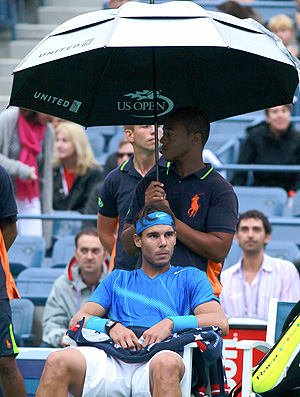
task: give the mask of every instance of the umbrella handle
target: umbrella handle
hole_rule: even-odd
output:
[[[156,49],[152,47],[152,56],[153,84],[153,93],[154,111],[154,115],[155,135],[155,158],[156,176],[156,180],[159,181],[159,152],[158,129],[158,125],[157,104],[157,80],[156,59]],[[153,1],[153,5],[154,4],[154,0],[149,1]]]

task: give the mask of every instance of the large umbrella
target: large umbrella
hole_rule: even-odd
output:
[[[194,3],[185,0],[159,4],[127,3],[116,10],[106,10],[84,14],[62,24],[38,44],[13,72],[14,76],[10,104],[46,113],[78,123],[84,126],[163,123],[165,117],[174,107],[193,106],[203,108],[211,121],[291,102],[298,83],[299,63],[272,34],[257,23],[250,23],[226,14],[206,11]]]

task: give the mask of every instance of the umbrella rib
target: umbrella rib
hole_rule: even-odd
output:
[[[107,62],[103,72],[98,81],[89,109],[85,127],[87,128],[90,117],[93,106],[94,101],[97,95],[98,90],[103,80],[106,71],[110,63],[111,58],[115,51],[116,50],[112,50],[111,54],[110,54]],[[105,40],[103,47],[103,49],[107,49],[107,45],[111,38],[114,30],[117,23],[120,18],[117,14],[113,21],[110,29]]]
[[[87,118],[85,125],[86,129],[88,126],[91,113],[95,99],[96,99],[98,90],[101,85],[105,74],[107,69],[108,68],[112,57],[116,50],[114,49],[113,49],[110,54],[107,61],[104,69],[102,74],[99,78],[97,85],[96,83],[96,88],[94,92],[94,94],[91,101],[90,100],[91,105],[89,107]]]

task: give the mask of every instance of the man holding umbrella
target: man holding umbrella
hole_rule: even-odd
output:
[[[125,219],[125,223],[121,239],[127,253],[134,256],[137,252],[133,242],[134,227],[133,223],[135,215],[143,206],[153,200],[160,201],[171,208],[176,217],[177,231],[177,242],[172,260],[173,266],[194,266],[206,271],[216,295],[221,293],[221,285],[218,278],[222,268],[222,262],[230,249],[237,221],[237,198],[230,183],[217,173],[210,165],[203,162],[202,152],[209,135],[210,126],[209,121],[205,113],[199,109],[190,107],[174,109],[165,120],[163,136],[161,140],[162,146],[162,152],[166,161],[173,163],[166,168],[160,168],[159,175],[159,182],[155,180],[155,174],[146,176],[138,185],[134,194],[130,209]]]

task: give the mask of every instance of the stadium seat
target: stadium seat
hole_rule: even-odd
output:
[[[88,139],[92,149],[95,157],[98,161],[102,159],[105,147],[105,140],[104,136],[100,134],[97,130],[91,130],[91,128],[87,134]]]
[[[108,147],[108,154],[110,154],[118,151],[119,144],[122,139],[124,138],[124,134],[123,130],[118,132],[117,133],[117,134],[112,137],[109,142]]]
[[[287,193],[284,189],[277,187],[271,187],[233,186],[234,189],[237,195],[239,204],[239,213],[242,213],[248,210],[252,209],[256,209],[262,212],[267,216],[278,215],[283,215],[283,208],[285,207],[288,198]]]
[[[265,251],[269,256],[279,258],[293,262],[297,257],[298,259],[300,255],[300,251],[296,243],[291,241],[273,240],[273,239],[265,246]],[[238,244],[234,241],[230,250],[226,258],[223,266],[223,270],[233,265],[238,262],[238,261],[242,256],[242,250]]]
[[[77,211],[53,211],[53,215],[54,215],[58,218],[54,220],[53,227],[53,239],[56,240],[64,236],[68,236],[70,235],[75,236],[76,233],[80,230],[82,226],[82,222],[79,220],[71,220],[63,219],[64,216],[67,216],[74,215],[74,217],[82,215]]]
[[[93,144],[98,145],[98,143],[93,140],[100,136],[101,145],[104,139],[104,145],[102,153],[98,156],[99,149],[96,149],[95,156],[100,165],[104,165],[107,157],[111,153],[118,149],[113,149],[117,140],[119,143],[119,137],[124,138],[123,127],[121,126],[97,126],[93,127],[86,128],[87,135],[93,148]],[[114,142],[110,145],[111,140]],[[118,138],[114,137],[118,136]]]
[[[10,248],[8,252],[8,256],[10,264],[11,271],[13,276],[17,276],[20,272],[26,268],[31,267],[40,267],[45,256],[46,248],[46,242],[44,238],[39,236],[32,236],[18,235]]]
[[[291,241],[295,243],[300,247],[300,235],[299,231],[300,223],[299,223],[297,218],[278,217],[274,216],[269,219],[272,225],[272,239],[277,240],[281,240],[283,239],[287,241]]]
[[[36,305],[45,305],[47,299],[51,291],[54,281],[64,272],[64,268],[28,268],[21,272],[18,277],[16,281],[17,287],[20,294],[23,298],[29,299]]]
[[[259,116],[255,113],[256,114],[249,113],[249,114],[237,116],[217,121],[211,123],[210,136],[215,135],[221,135],[226,137],[227,135],[231,136],[233,135],[237,138],[242,139],[246,137],[246,128],[261,121],[264,117],[263,115]]]
[[[57,240],[54,244],[53,248],[52,261],[52,267],[65,267],[70,261],[73,256],[74,256],[75,244],[74,236],[64,236]]]
[[[292,216],[299,217],[300,217],[300,190],[298,190],[295,194],[293,198],[292,215]]]
[[[33,321],[34,317],[34,305],[30,300],[25,298],[15,299],[12,301],[10,301],[12,316],[12,323],[13,323],[15,339],[17,346],[32,346],[36,336],[32,334]]]

